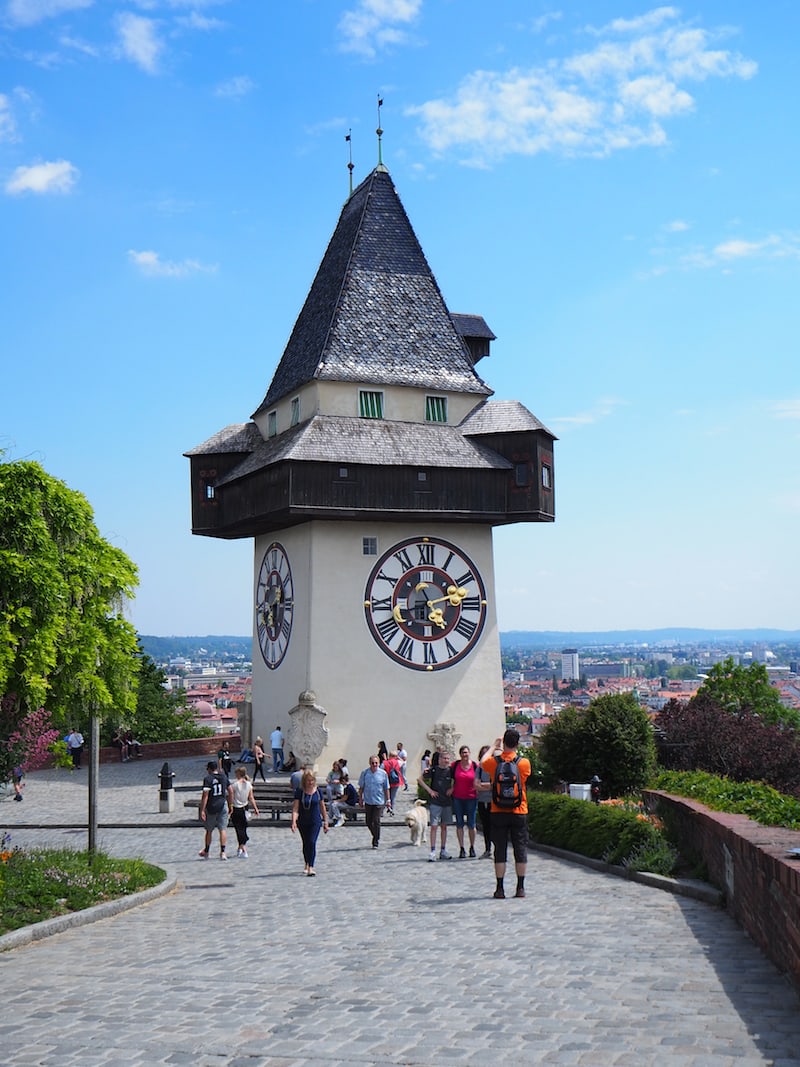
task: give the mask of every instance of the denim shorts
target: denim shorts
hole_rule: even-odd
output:
[[[464,799],[453,797],[453,807],[456,825],[459,829],[463,829],[465,821],[469,829],[475,829],[476,825],[477,807],[477,797],[469,799]]]
[[[205,814],[206,816],[204,824],[207,831],[219,830],[221,831],[227,829],[229,816],[227,809],[224,805],[218,812],[213,812],[206,810]]]

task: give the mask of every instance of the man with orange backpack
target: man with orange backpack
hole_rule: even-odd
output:
[[[517,885],[515,894],[516,898],[524,898],[528,840],[526,783],[531,771],[529,759],[517,755],[520,736],[517,730],[510,728],[505,731],[502,739],[498,738],[481,761],[481,766],[488,774],[492,783],[491,800],[491,828],[495,862],[496,888],[494,894],[495,899],[505,899],[504,882],[508,844],[511,843],[514,854]]]

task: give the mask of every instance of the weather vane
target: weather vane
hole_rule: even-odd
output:
[[[378,139],[378,167],[383,167],[382,158],[382,140],[383,130],[381,127],[381,108],[383,105],[383,99],[379,93],[377,102],[378,124],[376,131]]]
[[[345,138],[346,142],[348,143],[349,155],[348,167],[349,173],[349,195],[352,196],[353,192],[353,173],[354,165],[352,159],[352,130],[351,128]]]

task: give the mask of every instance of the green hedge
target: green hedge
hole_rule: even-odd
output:
[[[675,771],[662,771],[651,782],[649,788],[696,800],[713,810],[743,814],[765,826],[779,826],[791,829],[800,829],[800,801],[780,793],[768,785],[758,782],[739,782],[700,771],[683,772]]]
[[[635,812],[574,799],[561,794],[537,793],[528,793],[528,825],[530,838],[535,841],[615,864],[626,865],[633,854],[640,854],[649,849],[660,851],[665,843],[662,833],[652,824],[639,818]]]

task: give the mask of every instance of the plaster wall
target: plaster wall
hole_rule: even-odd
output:
[[[287,732],[289,714],[302,691],[311,689],[327,712],[328,743],[317,764],[325,773],[334,759],[345,754],[354,773],[361,770],[381,739],[391,748],[401,739],[410,755],[409,774],[415,778],[423,749],[433,747],[427,734],[440,722],[452,722],[476,756],[480,744],[492,742],[504,729],[504,713],[499,641],[495,607],[491,528],[475,525],[428,524],[423,528],[401,523],[333,523],[313,522],[255,540],[254,583],[265,551],[274,539],[286,549],[292,569],[295,597],[293,629],[284,660],[276,670],[267,670],[254,637],[253,664],[253,731],[265,737],[278,724]],[[487,616],[481,636],[468,656],[449,667],[431,672],[411,670],[393,661],[378,646],[368,628],[364,610],[365,587],[377,556],[363,554],[363,538],[377,537],[378,557],[394,544],[412,536],[441,538],[458,545],[481,570],[487,593]]]

